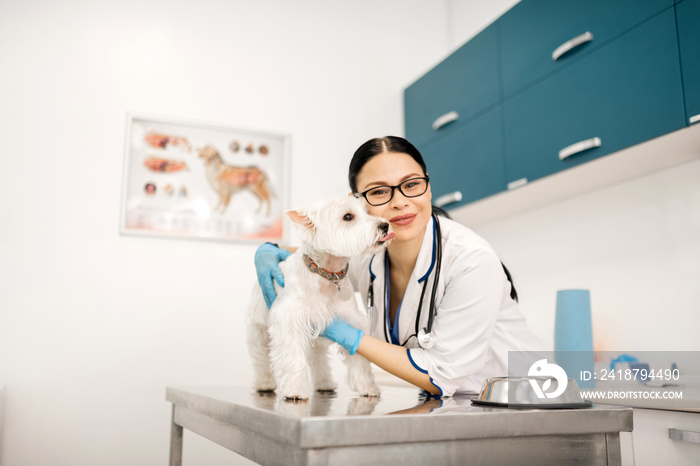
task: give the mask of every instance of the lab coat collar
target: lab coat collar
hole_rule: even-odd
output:
[[[417,312],[420,303],[422,291],[435,267],[436,256],[435,239],[435,227],[434,220],[431,216],[427,226],[411,279],[404,294],[401,313],[399,315],[399,337],[402,342],[407,341],[411,335],[417,335],[419,327],[424,324],[431,311],[429,307],[430,295],[425,296],[420,317]],[[417,339],[411,338],[407,347],[416,347]]]
[[[418,266],[421,264],[427,263],[428,255],[428,251],[430,251],[430,259],[429,266],[426,272],[418,279],[418,283],[421,283],[429,277],[435,265],[436,253],[436,248],[435,239],[436,231],[435,220],[432,215],[428,223],[416,264],[416,270],[419,271],[425,269]]]
[[[416,338],[409,339],[409,337],[417,332],[417,310],[423,285],[435,268],[436,255],[435,242],[435,225],[432,217],[428,223],[417,259],[416,264],[404,296],[399,317],[399,342],[408,342],[407,347],[416,347]],[[382,336],[388,335],[386,320],[385,294],[385,254],[377,254],[370,259],[369,270],[375,294],[376,317],[373,318],[373,331]],[[430,312],[425,304],[419,320],[424,321]]]

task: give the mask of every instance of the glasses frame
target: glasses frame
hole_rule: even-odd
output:
[[[415,198],[424,195],[427,191],[430,182],[428,174],[424,176],[420,177],[416,177],[408,179],[399,184],[394,186],[384,185],[375,186],[363,192],[359,193],[352,193],[356,198],[363,197],[368,204],[372,206],[380,206],[389,203],[393,198],[396,189],[398,189],[404,197],[411,198]],[[416,180],[425,180],[426,184],[426,189],[421,194],[410,196],[405,194],[401,187],[404,184]],[[379,204],[372,204],[367,197],[367,193],[374,190],[380,188],[391,188],[391,194],[388,200]]]

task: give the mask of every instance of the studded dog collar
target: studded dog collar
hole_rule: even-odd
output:
[[[340,287],[339,282],[344,279],[347,273],[349,267],[348,263],[341,272],[332,272],[318,266],[308,255],[304,254],[303,256],[305,264],[310,271],[317,274],[326,279],[332,282],[338,289],[340,292]]]

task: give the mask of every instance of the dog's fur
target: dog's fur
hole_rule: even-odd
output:
[[[264,205],[268,216],[270,212],[270,201],[272,194],[267,175],[257,167],[238,167],[224,163],[217,150],[210,146],[206,146],[198,151],[198,155],[205,163],[207,180],[218,195],[218,202],[214,210],[222,212],[226,211],[232,195],[246,188],[260,200],[259,212]]]
[[[302,247],[280,265],[284,277],[285,287],[275,284],[278,296],[271,309],[267,309],[260,286],[255,285],[249,311],[248,344],[255,371],[255,389],[261,392],[277,390],[286,399],[308,399],[314,390],[331,392],[336,388],[328,362],[328,347],[332,342],[318,335],[337,315],[351,325],[366,332],[368,327],[367,317],[359,310],[354,297],[344,301],[339,298],[337,286],[329,280],[308,270],[302,255],[306,254],[320,267],[334,272],[343,270],[351,257],[380,251],[393,236],[385,219],[368,215],[363,200],[348,196],[322,201],[312,209],[286,212],[299,230]],[[347,350],[341,348],[348,370],[348,382],[352,389],[364,396],[380,396],[368,361],[359,355],[350,356]],[[345,278],[340,282],[341,287],[353,291],[349,280]]]

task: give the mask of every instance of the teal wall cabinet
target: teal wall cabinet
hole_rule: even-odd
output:
[[[681,83],[674,10],[667,10],[549,78],[504,102],[506,162],[506,179],[509,184],[525,179],[529,182],[684,127],[683,91]]]
[[[523,0],[498,19],[502,47],[503,91],[506,97],[538,80],[551,74],[594,51],[624,32],[664,9],[673,6],[673,0]]]
[[[679,46],[680,51],[684,86],[687,123],[692,124],[700,122],[700,0],[684,0],[676,5],[678,26]]]
[[[500,18],[405,90],[405,135],[425,155],[435,197],[456,191],[462,192],[463,201],[447,206],[452,208],[522,185],[671,132],[700,120],[700,29],[697,24],[700,13],[700,0],[522,0]]]
[[[501,134],[501,109],[497,107],[433,142],[424,146],[421,151],[426,163],[431,182],[433,200],[440,196],[458,191],[462,193],[462,200],[449,206],[456,207],[494,194],[503,190],[505,185],[503,146]]]
[[[418,144],[427,142],[447,131],[452,126],[458,125],[471,119],[489,107],[497,105],[500,100],[498,38],[496,25],[491,25],[406,89],[404,94],[406,134],[410,134],[411,143]]]

